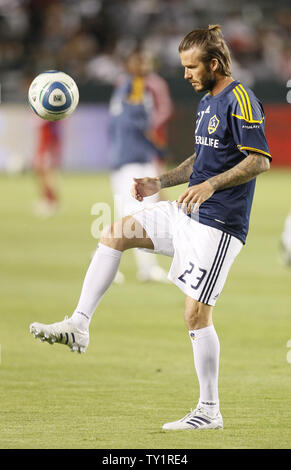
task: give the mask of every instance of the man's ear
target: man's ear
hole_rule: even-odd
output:
[[[211,59],[210,64],[210,68],[212,72],[214,72],[218,71],[219,67],[219,64],[217,59],[216,58],[212,58],[214,59]]]

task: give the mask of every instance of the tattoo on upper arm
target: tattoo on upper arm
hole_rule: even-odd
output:
[[[253,153],[229,170],[211,178],[208,181],[212,186],[215,191],[239,185],[249,181],[261,173],[268,170],[270,165],[268,158],[261,154]]]
[[[160,176],[161,187],[163,188],[177,185],[188,182],[192,172],[193,166],[196,156],[195,152],[194,154],[183,162],[177,167]]]

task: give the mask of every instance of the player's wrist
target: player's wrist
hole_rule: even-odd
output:
[[[218,189],[219,189],[218,184],[218,183],[215,179],[215,177],[212,177],[205,181],[205,182],[209,184],[214,192]]]
[[[155,180],[159,190],[163,188],[162,182],[161,177],[162,179],[162,175],[160,176],[158,176],[153,179]]]

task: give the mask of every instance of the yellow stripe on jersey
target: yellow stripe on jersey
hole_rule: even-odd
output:
[[[249,150],[257,152],[270,157],[272,158],[272,156],[268,153],[259,149],[248,147],[246,147],[239,145],[236,146],[238,147],[240,151],[243,150]]]
[[[128,97],[128,102],[129,102],[133,104],[139,104],[142,102],[144,91],[144,79],[141,77],[137,77],[133,79],[132,84],[131,92],[129,96]]]
[[[236,88],[237,91],[240,95],[242,99],[242,101],[244,105],[245,117],[246,115],[247,120],[250,120],[250,115],[246,102],[245,97],[243,92],[239,87],[238,85]]]
[[[264,120],[264,116],[262,119],[263,120],[257,121],[259,120],[251,120],[253,121],[244,118],[243,116],[239,116],[234,114],[231,115],[239,119],[242,119],[249,123],[257,123],[261,124]]]
[[[241,101],[235,88],[234,87],[233,91],[237,99],[241,109],[242,115],[243,116],[237,116],[233,114],[233,116],[243,118],[241,119],[246,119],[245,112]]]
[[[234,114],[231,115],[239,119],[242,119],[249,123],[256,123],[260,124],[264,121],[264,117],[263,116],[261,120],[254,120],[253,118],[251,104],[248,95],[246,91],[241,84],[238,84],[233,90],[234,93],[239,103],[242,112],[241,116]],[[242,100],[239,98],[239,94],[241,96]],[[242,104],[243,102],[244,106]]]
[[[251,104],[247,93],[244,87],[240,84],[238,85],[245,94],[247,100],[249,113],[250,118],[251,122],[253,120],[252,111]]]

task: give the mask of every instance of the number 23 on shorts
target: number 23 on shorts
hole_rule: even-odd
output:
[[[189,261],[189,269],[187,269],[177,278],[185,284],[191,281],[192,283],[193,279],[197,282],[194,284],[190,284],[191,288],[195,290],[197,290],[200,286],[204,279],[208,271],[202,268],[198,267],[196,271],[195,264]],[[193,275],[189,278],[188,275],[195,274],[192,272],[195,271],[198,275],[198,271],[199,269],[201,275],[193,277]]]

